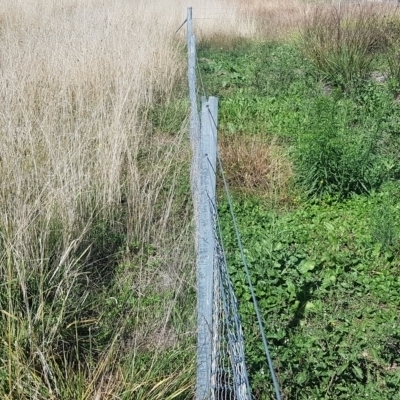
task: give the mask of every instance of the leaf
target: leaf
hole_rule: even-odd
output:
[[[363,379],[363,371],[359,367],[354,365],[353,367],[353,371],[355,374],[360,380]]]
[[[331,232],[334,231],[334,227],[331,223],[327,222],[324,223],[324,224],[327,230]]]
[[[338,369],[336,374],[339,376],[347,369],[348,365],[347,361],[346,363],[342,364]]]
[[[308,376],[307,372],[301,371],[303,372],[301,372],[297,375],[296,380],[297,384],[301,384],[307,381]]]
[[[296,289],[294,284],[291,280],[287,280],[286,283],[288,291],[291,297],[295,297],[296,295]]]
[[[313,311],[315,308],[315,304],[313,302],[309,301],[308,301],[305,306],[305,310],[308,311]]]
[[[316,265],[314,261],[308,260],[299,265],[298,269],[300,273],[305,274],[310,271],[312,271],[315,267]]]

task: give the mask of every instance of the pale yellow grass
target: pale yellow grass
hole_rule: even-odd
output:
[[[255,27],[255,35],[260,38],[279,39],[298,33],[299,26],[301,25],[307,12],[316,2],[310,2],[306,0],[271,0],[267,1],[259,0],[239,0],[240,8],[241,13],[247,15],[247,18],[254,21]]]
[[[175,224],[171,219],[171,209],[176,197],[174,189],[179,166],[189,157],[184,130],[173,133],[168,141],[152,135],[146,111],[157,102],[169,102],[175,84],[183,79],[185,66],[180,47],[173,33],[185,12],[179,6],[175,15],[167,11],[167,3],[159,5],[143,1],[19,1],[0,2],[0,230],[2,294],[1,301],[1,341],[8,344],[1,352],[1,371],[6,371],[1,398],[89,398],[98,392],[97,384],[118,365],[115,350],[122,346],[115,339],[94,370],[71,349],[75,326],[90,325],[95,333],[102,311],[87,319],[83,311],[96,285],[90,278],[91,268],[96,268],[96,239],[95,224],[105,224],[111,238],[116,232],[127,234],[127,240],[158,246],[165,257],[160,264],[160,274],[170,276],[171,286],[177,275],[192,265],[188,260],[191,250],[190,234],[173,248],[182,250],[175,260],[168,259],[174,255],[169,237],[183,238],[178,232],[190,223],[190,214],[182,214],[187,219]],[[139,153],[146,149],[147,159],[142,161]],[[74,369],[81,362],[82,373]],[[159,203],[163,195],[163,208]]]
[[[48,221],[55,210],[65,226],[66,243],[71,232],[82,228],[81,214],[86,218],[88,210],[119,204],[124,193],[133,203],[131,209],[137,222],[131,220],[130,229],[139,234],[146,224],[137,213],[149,201],[148,196],[141,198],[142,177],[136,162],[137,153],[145,138],[145,121],[140,116],[154,101],[168,101],[173,87],[183,76],[185,66],[177,47],[173,31],[185,17],[187,2],[181,1],[170,2],[78,1],[55,2],[47,1],[3,1],[0,6],[1,36],[0,61],[1,65],[0,90],[2,104],[0,132],[2,145],[0,149],[1,187],[2,205],[6,207],[9,224],[18,231],[28,235],[31,218],[38,218],[37,210]],[[249,17],[260,12],[278,12],[277,2],[256,2],[192,1],[198,36],[221,34],[250,37],[257,34],[257,22]]]
[[[307,12],[316,2],[311,2],[304,0],[223,0],[215,1],[208,0],[204,1],[196,1],[188,2],[188,4],[193,5],[193,16],[195,20],[196,32],[200,40],[205,39],[212,39],[224,37],[234,42],[237,38],[254,39],[275,39],[285,37],[297,32],[300,24],[302,23]]]

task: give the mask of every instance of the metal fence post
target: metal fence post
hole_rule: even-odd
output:
[[[190,136],[193,155],[191,179],[196,228],[197,278],[197,323],[198,327],[197,350],[197,375],[196,396],[197,400],[205,400],[209,398],[210,394],[211,366],[212,328],[212,297],[214,242],[214,237],[210,207],[209,196],[213,196],[210,181],[208,158],[212,134],[209,120],[208,109],[204,100],[202,116],[204,120],[201,125],[197,104],[196,69],[196,45],[192,22],[192,10],[190,6],[187,11],[187,34],[188,56],[188,78],[190,102]]]
[[[198,251],[198,327],[197,381],[196,396],[198,400],[205,400],[210,398],[211,392],[210,386],[211,380],[212,341],[213,333],[213,278],[214,274],[213,270],[214,262],[215,238],[213,226],[213,218],[211,202],[214,202],[215,194],[216,132],[213,122],[209,103],[202,97],[201,126],[201,145],[199,205],[199,228]],[[217,104],[215,97],[211,103],[213,107]]]

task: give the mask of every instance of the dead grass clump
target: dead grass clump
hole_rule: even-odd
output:
[[[278,143],[276,138],[264,139],[257,137],[235,135],[235,136],[223,136],[220,141],[220,152],[226,176],[231,188],[242,193],[249,193],[261,196],[275,204],[283,204],[288,202],[289,198],[289,189],[292,176],[292,166],[284,150]]]

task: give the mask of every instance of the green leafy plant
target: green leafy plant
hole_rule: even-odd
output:
[[[378,187],[387,176],[384,164],[379,154],[376,133],[373,129],[361,131],[350,127],[350,122],[346,104],[330,98],[322,97],[315,102],[314,108],[311,112],[308,123],[302,130],[298,138],[298,145],[295,151],[295,163],[298,183],[304,188],[308,195],[320,197],[324,195],[346,197],[354,193],[364,193]]]
[[[398,208],[395,201],[393,199],[397,197],[392,195],[392,190],[388,190],[387,192],[381,194],[381,200],[374,208],[371,213],[371,234],[372,240],[378,244],[383,252],[390,251],[390,249],[398,249],[399,245],[399,237],[397,212]]]
[[[397,366],[400,359],[398,336],[392,334],[399,326],[397,306],[399,298],[400,281],[397,260],[377,250],[370,235],[369,216],[376,206],[382,204],[382,197],[378,194],[371,197],[357,196],[343,203],[325,204],[309,204],[289,213],[275,214],[268,210],[263,202],[248,199],[238,201],[235,208],[259,306],[261,310],[278,378],[285,398],[309,399],[314,398],[356,398],[389,399],[397,395],[400,385],[400,372]],[[245,333],[247,363],[250,369],[253,393],[256,399],[267,399],[274,395],[250,297],[228,214],[227,206],[222,203],[220,212],[225,223],[224,237],[230,256],[228,260],[238,299]]]

